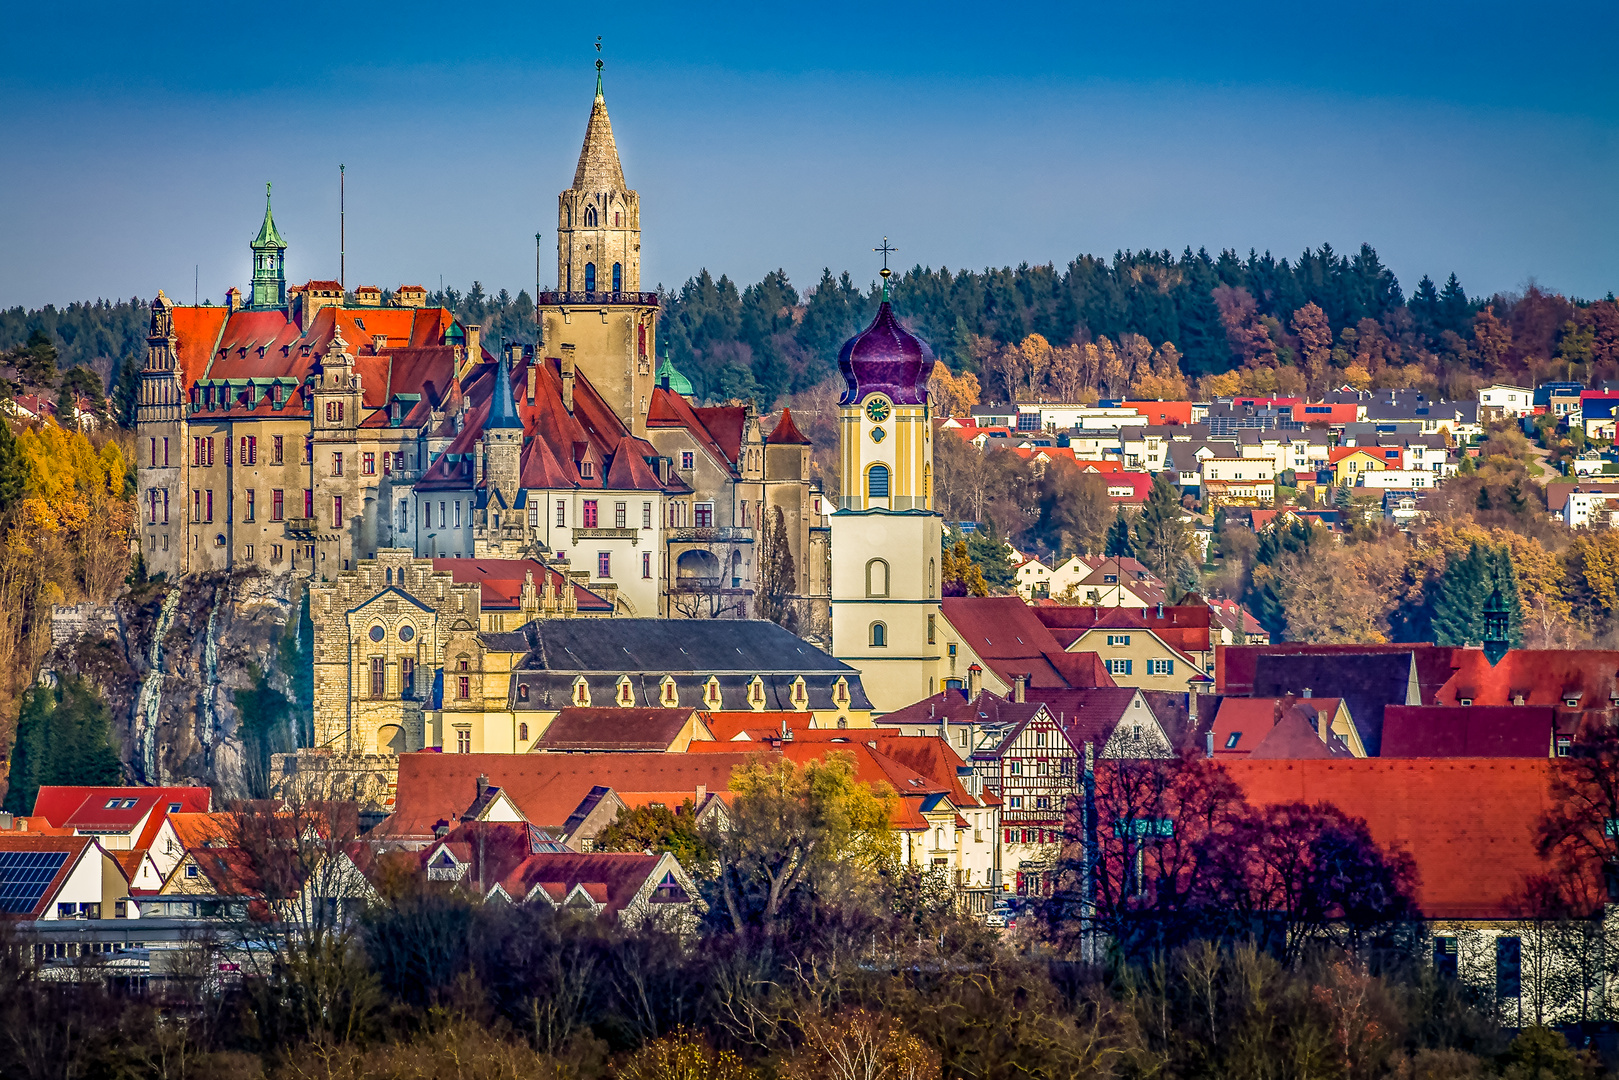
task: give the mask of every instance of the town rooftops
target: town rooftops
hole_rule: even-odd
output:
[[[573,815],[593,787],[640,791],[726,790],[732,770],[765,750],[750,746],[749,752],[702,753],[448,754],[429,751],[400,755],[394,813],[375,829],[376,840],[419,841],[432,838],[438,824],[453,825],[480,794],[480,784],[498,786],[529,823],[545,828],[560,827]]]
[[[530,649],[519,665],[523,670],[576,673],[686,673],[706,675],[819,672],[847,676],[853,685],[859,674],[852,668],[772,622],[761,620],[681,620],[678,634],[671,632],[669,620],[644,618],[617,618],[605,620],[543,619],[528,623]]]
[[[432,560],[434,571],[449,571],[457,584],[480,584],[480,604],[483,611],[513,611],[520,610],[523,586],[531,580],[536,590],[542,593],[548,583],[560,596],[562,589],[572,590],[577,611],[589,614],[610,614],[614,608],[610,602],[571,580],[554,568],[531,559],[467,559],[437,558]]]
[[[685,750],[684,744],[693,740],[712,740],[712,735],[698,714],[688,708],[623,708],[609,707],[563,707],[535,743],[532,752],[629,751],[661,752]]]
[[[41,786],[36,796],[33,817],[43,818],[54,826],[83,834],[128,836],[130,848],[150,847],[166,815],[173,813],[207,812],[211,807],[211,789],[204,787]]]
[[[41,918],[49,911],[56,895],[84,858],[97,856],[100,850],[93,837],[24,835],[0,833],[0,918],[29,920]]]

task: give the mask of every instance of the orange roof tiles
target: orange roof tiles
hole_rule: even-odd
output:
[[[1372,758],[1292,761],[1226,760],[1221,764],[1254,805],[1325,802],[1367,822],[1372,836],[1381,846],[1402,848],[1414,858],[1418,873],[1416,897],[1419,910],[1429,918],[1500,919],[1516,915],[1515,899],[1527,877],[1547,870],[1536,851],[1536,831],[1542,814],[1550,807],[1551,761],[1464,758],[1385,760]]]

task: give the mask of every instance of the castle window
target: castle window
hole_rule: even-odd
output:
[[[594,263],[587,263],[585,267],[585,292],[594,292],[596,281],[596,268]]]
[[[713,514],[714,504],[710,502],[694,504],[694,523],[697,528],[711,528],[713,524]]]
[[[556,526],[563,527],[566,523],[566,503],[559,499],[556,503]]]
[[[343,455],[340,451],[332,453],[331,468],[331,475],[335,477],[343,476]]]
[[[868,497],[874,499],[889,497],[889,471],[886,465],[878,464],[872,466],[868,474]]]
[[[279,522],[284,520],[284,493],[283,489],[272,489],[272,521]]]
[[[458,676],[457,683],[457,698],[465,700],[470,698],[470,676]]]
[[[598,500],[583,500],[583,528],[592,529],[597,528],[598,516]]]
[[[362,475],[375,475],[375,454],[371,452],[366,452],[362,454]]]
[[[374,699],[382,699],[385,694],[385,658],[380,656],[370,657],[370,696]]]
[[[622,288],[622,268],[620,263],[614,263],[612,269],[612,291],[616,293],[620,292]]]
[[[928,564],[927,581],[927,598],[931,599],[935,598],[936,581],[936,562],[931,557]],[[930,634],[929,642],[932,643],[932,638]]]
[[[889,564],[884,560],[879,558],[868,561],[866,572],[867,597],[887,597],[889,593]]]
[[[584,221],[585,227],[594,227],[598,225],[598,214],[595,206],[587,206],[585,213]]]
[[[525,742],[529,739],[528,731],[528,727],[527,723],[520,723],[518,727],[518,737],[520,742]],[[521,688],[526,691],[526,687]]]
[[[598,552],[598,577],[606,579],[611,577],[611,552],[606,551]]]
[[[880,622],[876,622],[870,625],[870,635],[869,639],[871,647],[876,648],[886,647],[886,625]]]
[[[615,501],[614,519],[615,523],[614,527],[620,529],[625,529],[627,526],[627,503],[623,501]]]
[[[283,464],[284,442],[284,436],[278,435],[272,437],[272,464]]]
[[[642,515],[642,529],[650,529],[653,527],[652,502],[643,502]]]
[[[401,697],[412,697],[414,693],[414,682],[415,660],[410,657],[401,657],[400,664]]]
[[[413,640],[415,633],[414,627],[408,624],[401,626],[398,632],[398,636],[401,641],[407,643]],[[404,576],[402,568],[399,577],[399,584],[404,585]]]
[[[380,643],[384,638],[386,631],[382,625],[373,625],[369,631],[369,637],[371,641]]]
[[[471,736],[470,729],[466,728],[458,728],[456,733],[457,739],[457,752],[467,754],[471,753]]]

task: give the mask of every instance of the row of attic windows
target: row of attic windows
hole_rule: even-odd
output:
[[[672,676],[664,676],[659,685],[658,707],[680,708],[678,685]],[[622,707],[636,706],[635,685],[628,675],[620,676],[616,684],[613,704]],[[756,712],[766,708],[767,698],[763,678],[756,675],[748,685],[747,702]],[[703,686],[703,708],[718,709],[723,706],[719,678],[711,676]],[[589,682],[583,676],[576,678],[569,704],[586,708],[592,704]],[[809,708],[807,687],[801,675],[791,683],[790,702],[796,708],[801,710]],[[833,700],[836,707],[848,707],[850,700],[847,680],[840,677],[834,685]],[[516,689],[516,700],[521,703],[529,702],[530,687],[520,682]]]

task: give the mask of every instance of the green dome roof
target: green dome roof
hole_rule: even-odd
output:
[[[666,347],[664,359],[656,371],[656,378],[659,386],[667,379],[669,389],[688,397],[693,394],[694,388],[690,381],[674,367]]]

